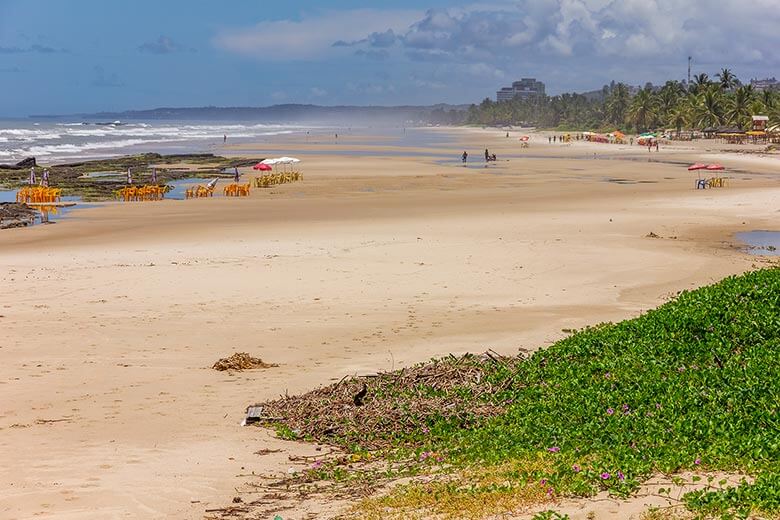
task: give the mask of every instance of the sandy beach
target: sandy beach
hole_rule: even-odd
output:
[[[713,141],[664,146],[657,152],[638,147],[584,143],[549,145],[545,134],[533,132],[529,149],[519,148],[520,131],[440,128],[424,130],[437,137],[417,145],[365,131],[309,142],[302,136],[276,136],[260,143],[226,147],[225,154],[294,153],[303,159],[304,181],[253,192],[249,198],[110,204],[78,211],[54,225],[0,231],[0,387],[3,396],[0,416],[0,518],[9,519],[203,518],[206,509],[224,507],[255,475],[284,474],[292,465],[287,456],[312,452],[315,447],[277,440],[268,430],[240,427],[245,406],[287,393],[299,393],[350,375],[393,369],[450,353],[495,351],[504,354],[540,348],[566,335],[564,330],[633,317],[676,294],[774,260],[745,253],[733,236],[741,231],[777,228],[780,193],[780,158],[739,153]],[[726,188],[697,191],[685,166],[696,161],[723,163],[731,180]],[[233,374],[211,370],[212,363],[235,352],[247,352],[279,367]],[[320,503],[281,512],[285,519],[320,513]],[[481,155],[487,147],[500,159],[486,168]],[[471,154],[465,168],[458,159],[464,148]],[[282,450],[258,456],[258,449]]]

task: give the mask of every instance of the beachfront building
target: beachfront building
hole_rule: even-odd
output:
[[[764,115],[752,115],[752,131],[757,132],[765,132],[767,129],[769,117]]]
[[[533,78],[522,78],[521,80],[513,82],[511,87],[505,87],[496,92],[496,98],[498,102],[511,100],[516,98],[520,98],[525,100],[535,98],[541,97],[545,95],[545,84]]]
[[[750,84],[756,91],[775,90],[780,90],[780,82],[774,77],[770,78],[760,79],[751,79]]]

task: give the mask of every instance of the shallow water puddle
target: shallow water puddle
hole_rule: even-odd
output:
[[[780,256],[780,231],[754,230],[755,231],[737,233],[737,239],[746,244],[748,253],[758,255],[763,255]]]

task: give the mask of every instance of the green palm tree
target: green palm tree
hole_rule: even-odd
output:
[[[723,97],[719,88],[711,86],[705,89],[695,98],[694,104],[694,125],[699,128],[712,127],[723,124],[724,117]]]
[[[628,113],[629,119],[638,131],[647,130],[654,121],[657,115],[657,100],[650,90],[644,88],[634,97],[629,108]]]
[[[735,87],[738,81],[736,77],[729,68],[723,68],[720,73],[716,75],[719,79],[721,90],[728,91]]]
[[[711,83],[708,74],[702,73],[694,76],[693,80],[692,85],[689,85],[693,93],[698,94],[702,93]]]
[[[767,89],[761,92],[761,100],[768,111],[775,107],[777,96],[773,90]]]
[[[691,114],[689,107],[686,103],[678,103],[674,108],[669,111],[666,120],[667,123],[676,129],[678,137],[684,127],[688,126],[690,124]]]
[[[742,128],[746,128],[750,120],[751,113],[750,106],[754,98],[754,92],[752,86],[739,87],[735,92],[733,96],[729,97],[726,103],[726,117],[728,122]]]
[[[612,91],[609,96],[606,103],[606,110],[608,121],[616,125],[620,125],[625,122],[627,110],[630,104],[630,96],[628,88],[624,83],[618,83]]]
[[[667,82],[661,89],[657,95],[659,118],[666,121],[668,115],[677,105],[681,95],[681,90],[678,82]]]

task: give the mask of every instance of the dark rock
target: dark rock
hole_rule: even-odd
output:
[[[14,203],[0,203],[0,229],[4,229],[27,226],[33,223],[36,211],[24,204]]]
[[[19,162],[14,165],[20,168],[26,168],[38,166],[37,165],[35,157],[28,157]]]

